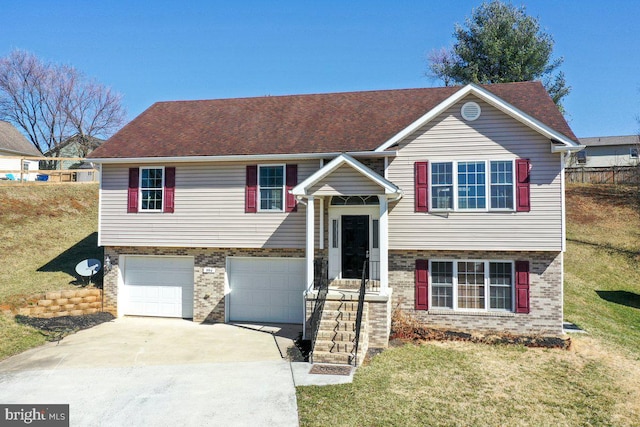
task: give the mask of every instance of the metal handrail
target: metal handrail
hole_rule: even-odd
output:
[[[310,323],[313,325],[313,331],[311,337],[311,358],[310,362],[313,363],[313,349],[314,349],[318,334],[324,305],[328,291],[328,262],[323,258],[318,258],[314,260],[314,279],[313,288],[317,291]]]
[[[365,295],[366,291],[366,284],[367,282],[369,257],[367,252],[367,256],[363,264],[362,277],[359,292],[357,313],[356,320],[355,341],[354,362],[354,366],[358,365],[357,358],[359,346],[360,334],[363,312]]]

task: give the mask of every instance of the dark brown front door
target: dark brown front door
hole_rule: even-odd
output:
[[[342,278],[361,278],[363,265],[366,258],[367,251],[369,250],[369,217],[366,215],[342,215]]]

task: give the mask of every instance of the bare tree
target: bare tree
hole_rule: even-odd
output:
[[[51,153],[53,157],[59,156],[61,144],[73,135],[78,135],[80,144],[87,143],[93,137],[108,137],[125,122],[125,110],[121,103],[121,95],[94,81],[89,80],[81,73],[74,68],[69,66],[46,63],[30,53],[22,50],[14,50],[5,57],[0,58],[0,119],[7,120],[20,128],[39,151]],[[85,154],[88,149],[88,145],[84,148]]]

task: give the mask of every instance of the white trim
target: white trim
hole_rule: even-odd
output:
[[[491,259],[442,259],[438,258],[429,260],[428,269],[428,310],[438,310],[443,312],[460,313],[515,313],[516,308],[515,293],[516,282],[515,260]],[[458,308],[458,262],[466,263],[472,262],[479,263],[484,263],[485,309],[469,308]],[[511,265],[511,310],[499,309],[490,309],[490,290],[490,263],[503,263]],[[445,262],[452,263],[452,308],[442,307],[432,308],[433,289],[432,266],[432,262]]]
[[[570,152],[561,155],[560,163],[561,162],[561,221],[561,232],[562,236],[561,249],[562,253],[566,251],[566,211],[565,188],[565,174],[566,162],[569,160]]]
[[[386,194],[391,194],[395,195],[402,192],[398,187],[355,159],[348,155],[343,153],[331,161],[322,168],[314,173],[292,189],[291,193],[297,196],[306,196],[308,188],[311,187],[330,174],[344,164],[348,165],[358,172],[384,189]]]
[[[139,167],[138,188],[138,213],[164,213],[165,195],[165,177],[166,175],[164,166],[153,166],[145,166]],[[142,193],[143,189],[142,184],[142,171],[146,169],[146,170],[157,169],[162,169],[162,174],[161,187],[160,189],[162,194],[161,199],[161,205],[159,209],[142,209]],[[151,190],[148,187],[147,190]]]
[[[374,150],[377,152],[383,152],[411,134],[423,126],[469,94],[474,95],[536,131],[550,139],[564,144],[561,150],[579,151],[582,146],[525,113],[483,88],[474,84],[468,84],[440,103],[400,132]],[[551,152],[556,152],[553,147]]]
[[[99,248],[103,246],[101,238],[102,236],[102,211],[103,189],[103,176],[102,165],[100,164],[98,165],[99,175],[99,196],[98,219],[98,242],[97,244]]]
[[[324,197],[320,197],[322,198],[319,198],[319,243],[318,245],[320,250],[324,250]]]
[[[280,213],[285,212],[286,208],[286,164],[258,164],[257,167],[257,212],[271,212]],[[260,169],[263,167],[281,167],[283,172],[282,178],[283,182],[281,190],[281,198],[282,196],[281,205],[281,209],[261,209],[261,202]],[[277,187],[266,187],[270,189],[274,189]]]
[[[486,160],[447,160],[429,161],[428,170],[429,177],[428,181],[429,207],[429,212],[439,213],[458,212],[508,212],[506,213],[516,212],[517,197],[516,194],[516,171],[515,158],[511,157],[507,158],[494,158]],[[485,208],[465,209],[459,208],[458,184],[458,163],[485,163]],[[511,162],[512,166],[512,208],[491,208],[491,162]],[[453,207],[449,209],[434,208],[432,203],[433,187],[432,168],[434,164],[441,164],[444,163],[452,163],[452,187]]]
[[[202,156],[183,156],[161,157],[146,157],[88,158],[85,160],[96,163],[117,164],[128,163],[173,163],[196,162],[222,162],[241,161],[241,162],[280,161],[314,159],[330,159],[345,154],[345,152],[326,152],[328,153],[306,153],[284,154],[243,155]],[[390,150],[385,152],[371,151],[364,151],[346,152],[349,155],[357,157],[369,157],[376,158],[393,157],[397,155],[397,151]]]
[[[306,244],[305,248],[306,268],[306,290],[309,291],[313,289],[314,273],[314,197],[310,196],[307,201],[306,214]]]
[[[380,295],[387,295],[389,282],[388,273],[388,228],[389,224],[388,205],[388,200],[384,196],[379,196],[380,206],[378,224],[379,228],[378,233],[379,261],[379,269],[380,291]],[[369,244],[372,246],[373,242]]]

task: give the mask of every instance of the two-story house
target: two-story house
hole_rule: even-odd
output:
[[[392,309],[400,308],[430,325],[469,330],[494,330],[525,334],[561,334],[563,309],[564,193],[564,163],[570,152],[580,150],[578,141],[540,82],[491,85],[156,103],[88,156],[101,166],[99,244],[104,247],[109,268],[104,278],[105,306],[118,315],[173,316],[220,322],[247,321],[305,324],[305,336],[311,335],[313,313],[317,299],[318,269],[326,265],[330,291],[322,298],[344,301],[365,272],[374,285],[366,292],[368,344],[377,348],[387,346]]]

